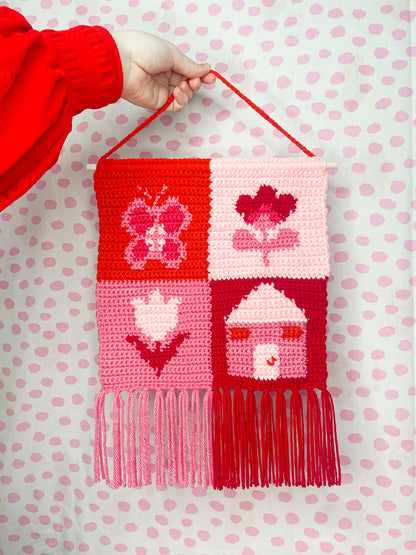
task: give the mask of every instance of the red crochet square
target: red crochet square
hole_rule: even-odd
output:
[[[210,282],[212,302],[212,332],[213,340],[212,349],[214,386],[225,387],[259,388],[272,390],[308,386],[323,387],[327,376],[325,338],[327,301],[326,300],[326,279],[298,279],[277,278],[273,279],[258,279],[216,280]]]
[[[208,277],[208,227],[210,200],[209,195],[210,175],[209,160],[197,159],[180,160],[151,160],[107,161],[105,175],[101,177],[99,167],[95,178],[97,202],[100,214],[100,240],[98,266],[98,279],[125,280],[168,280],[203,279]],[[117,169],[120,162],[124,165],[122,174]]]

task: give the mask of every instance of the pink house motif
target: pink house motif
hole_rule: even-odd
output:
[[[306,357],[306,345],[307,319],[303,311],[290,299],[272,285],[263,283],[251,291],[231,312],[225,320],[228,373],[232,375],[253,378],[261,380],[271,380],[279,378],[299,378],[305,376],[307,372]]]

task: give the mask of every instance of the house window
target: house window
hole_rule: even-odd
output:
[[[282,330],[282,339],[286,340],[299,341],[303,334],[303,329],[297,326],[284,326]]]
[[[231,328],[230,331],[230,340],[233,341],[241,341],[246,340],[249,338],[250,334],[250,329],[248,328],[241,327],[239,328]]]

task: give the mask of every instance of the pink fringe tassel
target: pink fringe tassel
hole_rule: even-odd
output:
[[[135,426],[135,398],[133,392],[128,392],[128,397],[127,406],[128,414],[127,419],[128,433],[127,470],[127,483],[128,487],[136,487],[138,483],[137,476],[137,469],[136,460],[137,456]]]
[[[152,471],[156,485],[187,486],[195,487],[200,486],[209,487],[213,482],[213,462],[211,420],[213,396],[212,391],[206,390],[201,398],[199,390],[166,391],[156,390],[154,395],[147,389],[137,395],[133,392],[100,392],[97,397],[95,407],[96,422],[94,475],[96,482],[103,478],[110,483],[110,475],[107,454],[107,425],[105,415],[105,397],[112,395],[112,485],[116,488],[121,486],[134,487],[141,487],[152,483]],[[154,435],[150,429],[150,413],[152,409],[154,418]],[[154,469],[152,470],[152,449],[154,445]],[[233,451],[228,450],[229,457]]]
[[[155,443],[155,461],[156,483],[160,485],[166,485],[165,474],[165,415],[163,395],[163,391],[156,391],[154,410]]]
[[[178,480],[178,469],[177,464],[178,458],[177,423],[178,416],[177,409],[176,395],[174,391],[168,391],[166,399],[167,417],[167,430],[168,452],[168,482],[170,486],[175,485],[179,485]]]
[[[116,488],[126,485],[126,474],[125,453],[124,430],[124,403],[120,392],[117,391],[114,396],[113,401],[113,479],[113,484]]]
[[[139,471],[142,470],[142,480],[139,479],[139,484],[147,485],[151,484],[150,438],[149,421],[150,416],[149,413],[149,390],[145,390],[141,392],[138,401],[138,423],[139,443],[139,462],[141,460],[141,464],[139,463]]]
[[[207,488],[208,486],[213,484],[214,477],[213,460],[212,435],[211,424],[211,418],[213,402],[213,393],[211,390],[207,390],[205,394],[203,405],[203,444],[202,449],[203,461],[203,465],[204,487]]]

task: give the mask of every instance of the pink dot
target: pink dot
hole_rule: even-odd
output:
[[[277,84],[278,88],[282,89],[286,88],[290,86],[291,82],[289,78],[285,76],[282,76],[277,79]]]
[[[362,397],[367,397],[370,395],[370,391],[368,388],[362,387],[358,387],[356,390],[356,392],[357,396]]]
[[[145,21],[151,21],[156,18],[156,13],[152,11],[151,11],[144,13],[142,16],[142,20]]]
[[[180,538],[182,534],[182,532],[180,530],[176,529],[170,529],[169,532],[170,537],[175,540]]]
[[[359,380],[360,378],[360,373],[354,370],[348,370],[346,374],[348,379],[353,382]]]
[[[394,171],[395,167],[394,164],[390,163],[385,163],[381,165],[381,171],[384,173],[389,173],[393,171]]]
[[[297,552],[305,552],[309,550],[309,546],[304,541],[300,540],[297,540],[294,545]]]
[[[350,421],[354,420],[355,416],[355,414],[353,411],[344,409],[340,411],[340,416],[342,420]]]
[[[361,163],[356,163],[352,165],[351,168],[354,173],[362,173],[366,171],[367,167],[365,164]]]
[[[231,146],[228,151],[230,155],[230,156],[234,157],[239,155],[241,152],[241,147],[237,146]]]
[[[159,536],[159,532],[152,526],[147,528],[147,533],[148,537],[154,539],[158,537]]]
[[[344,27],[342,26],[337,26],[332,28],[330,33],[333,38],[337,38],[342,37],[344,36],[346,32]]]
[[[318,131],[318,137],[321,139],[331,141],[335,134],[333,130],[327,129],[322,129]]]
[[[330,553],[333,551],[334,547],[331,543],[325,542],[320,542],[319,546],[320,545],[322,552],[326,553]]]
[[[224,45],[224,41],[220,39],[212,39],[210,43],[210,47],[214,50],[218,50],[222,49]]]
[[[321,524],[323,524],[327,522],[329,518],[327,514],[322,512],[316,512],[315,515],[314,519],[316,523]]]
[[[315,83],[320,79],[320,75],[319,73],[315,71],[312,71],[308,73],[306,77],[306,82],[310,84],[314,84]]]
[[[309,100],[311,96],[311,94],[307,91],[301,90],[303,91],[297,91],[296,94],[296,98],[300,99],[298,100],[304,100],[302,101]]]
[[[408,240],[404,242],[404,247],[411,252],[415,252],[416,250],[416,241],[410,240]]]
[[[340,263],[348,261],[349,257],[347,253],[345,252],[337,252],[336,254],[335,252],[333,257],[335,262]]]
[[[224,505],[221,503],[217,501],[211,501],[210,505],[214,510],[219,511],[224,511]]]
[[[402,111],[398,111],[396,114],[394,119],[399,122],[403,122],[408,120],[409,118],[409,114],[406,112]],[[401,183],[403,182],[399,182],[397,183]]]
[[[202,137],[191,137],[189,140],[189,144],[192,146],[197,147],[201,146],[203,144],[204,140]]]
[[[355,61],[355,57],[352,53],[348,52],[346,52],[339,56],[338,59],[339,63],[344,64],[349,64]]]
[[[297,524],[299,521],[300,520],[298,516],[294,513],[291,512],[286,514],[285,518],[288,524]]]
[[[348,510],[354,511],[358,511],[362,509],[362,505],[360,501],[355,499],[356,500],[351,500],[346,503],[346,506]]]
[[[409,415],[409,411],[403,408],[397,408],[395,412],[395,418],[400,421],[404,421],[408,419]]]
[[[407,97],[411,97],[413,94],[413,89],[412,89],[409,87],[401,87],[398,92],[400,96],[407,98]]]
[[[392,102],[393,101],[389,98],[384,98],[379,100],[375,103],[375,107],[378,109],[386,109],[391,106]]]
[[[410,351],[412,348],[412,343],[407,340],[404,340],[400,341],[398,346],[399,350],[403,351],[404,352]]]
[[[303,54],[297,58],[297,61],[298,65],[303,65],[310,62],[310,58],[308,54]]]
[[[198,508],[197,507],[194,503],[191,503],[186,506],[185,511],[188,514],[195,514],[198,512]],[[166,501],[165,503],[165,509],[166,507]],[[175,507],[172,508],[174,508],[176,507],[176,503],[175,502]],[[171,510],[173,509],[169,509],[167,510]]]
[[[295,36],[291,35],[285,39],[285,42],[286,46],[291,47],[295,46],[299,43],[299,39]]]
[[[250,501],[242,501],[239,505],[240,509],[247,511],[252,510],[254,506]]]
[[[316,3],[311,6],[310,10],[309,10],[312,15],[319,15],[323,10],[323,6],[320,4]]]
[[[269,513],[265,513],[263,516],[263,521],[268,524],[274,525],[277,521],[277,517],[274,515]]]
[[[239,542],[240,539],[238,535],[234,534],[227,534],[229,535],[225,536],[225,541],[228,543],[234,544]]]
[[[384,451],[388,449],[389,447],[388,443],[383,439],[381,438],[377,438],[373,443],[376,450],[379,451]]]
[[[383,225],[385,221],[385,218],[381,215],[377,213],[373,213],[375,214],[370,215],[370,223],[375,227],[377,227]]]
[[[319,36],[319,30],[316,28],[309,28],[305,31],[305,35],[307,39],[312,40]]]
[[[357,288],[358,284],[356,280],[353,278],[347,278],[341,282],[341,286],[345,289],[349,290]]]
[[[363,440],[362,436],[361,435],[357,433],[352,433],[354,434],[349,434],[348,437],[349,442],[355,444],[361,443]]]
[[[171,141],[167,141],[166,146],[168,150],[173,151],[177,151],[180,147],[181,145],[179,141],[177,140],[169,140]]]
[[[294,105],[288,105],[286,109],[286,115],[291,118],[296,117],[299,115],[300,111],[298,107]]]
[[[379,414],[373,409],[371,408],[368,408],[364,409],[363,413],[366,420],[371,421],[377,420],[379,418]]]
[[[144,511],[149,510],[151,505],[150,504],[146,499],[141,499],[138,503],[139,508]]]

